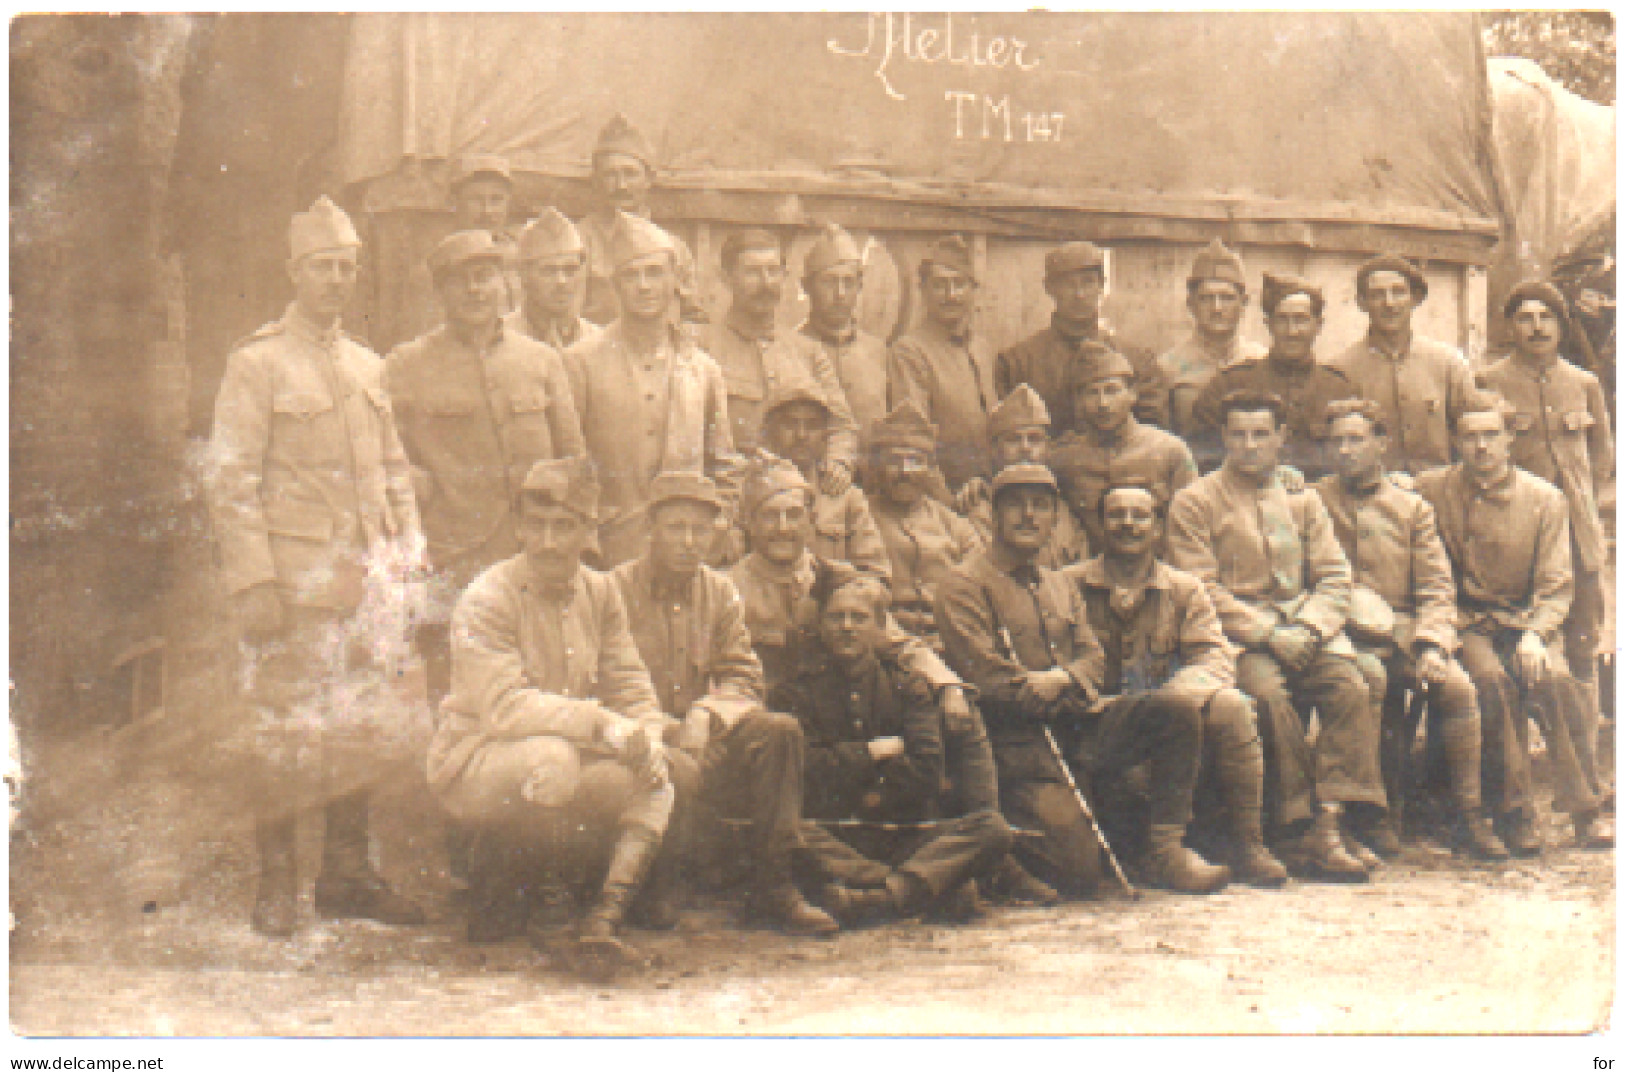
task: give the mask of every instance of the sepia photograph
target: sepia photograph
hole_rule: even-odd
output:
[[[1610,10],[11,14],[8,1022],[16,1052],[58,1058],[89,1040],[733,1036],[1568,1036],[1580,1058],[1530,1067],[1609,1069],[1616,970],[1615,18]]]

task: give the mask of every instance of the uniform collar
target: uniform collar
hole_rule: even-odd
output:
[[[1310,375],[1317,367],[1320,362],[1312,350],[1307,361],[1288,360],[1280,358],[1272,346],[1265,360],[1271,369],[1281,374],[1288,375]]]
[[[1504,502],[1511,500],[1518,471],[1515,466],[1509,465],[1505,474],[1501,479],[1489,484],[1481,484],[1464,465],[1460,466],[1463,486],[1471,493],[1480,494],[1491,499]]]
[[[1273,475],[1261,485],[1257,485],[1249,478],[1245,478],[1232,470],[1228,465],[1221,463],[1218,470],[1222,482],[1231,489],[1248,494],[1263,494],[1269,491],[1280,487],[1277,477]]]
[[[999,572],[1025,584],[1036,583],[1039,578],[1038,568],[1036,558],[1023,561],[995,539],[990,542],[987,552],[989,561]]]
[[[752,322],[731,305],[724,322],[728,328],[745,340],[760,343],[771,342],[775,336],[776,326],[771,320],[763,327]]]
[[[537,575],[533,566],[528,558],[522,558],[520,589],[547,603],[561,604],[572,602],[580,591],[584,583],[584,567],[578,567],[574,575],[565,582],[555,584],[543,582]]]
[[[928,317],[922,321],[921,329],[924,334],[950,343],[959,346],[969,346],[972,336],[971,318],[967,318],[963,325],[955,332],[950,332],[938,322]]]
[[[749,571],[755,576],[763,581],[780,585],[794,584],[810,587],[815,573],[815,562],[811,550],[805,550],[797,562],[787,567],[772,562],[757,552],[750,553],[744,560]]]
[[[1521,353],[1515,351],[1511,358],[1511,364],[1532,378],[1543,379],[1549,376],[1562,359],[1560,353],[1554,353],[1550,358],[1542,360],[1538,365],[1534,359],[1524,357]]]
[[[1100,555],[1086,561],[1078,570],[1078,576],[1084,584],[1090,587],[1110,590],[1114,586],[1106,574],[1105,555]],[[1160,559],[1154,559],[1152,568],[1145,584],[1146,588],[1165,590],[1172,587],[1172,575],[1169,566]]]
[[[1086,342],[1099,340],[1101,336],[1100,323],[1098,317],[1080,333],[1074,333],[1065,328],[1057,315],[1052,314],[1050,329],[1056,337],[1069,346],[1074,347]]]
[[[1079,425],[1085,429],[1088,441],[1095,446],[1104,447],[1121,447],[1129,444],[1139,437],[1142,427],[1131,413],[1115,433],[1106,433],[1090,425]]]
[[[1409,337],[1404,347],[1397,351],[1391,351],[1380,343],[1375,335],[1368,329],[1366,340],[1367,349],[1372,353],[1391,361],[1400,361],[1405,359],[1413,352],[1415,339],[1414,333]]]
[[[1362,498],[1368,498],[1380,490],[1386,483],[1386,473],[1379,469],[1373,477],[1366,481],[1353,485],[1340,475],[1333,476],[1338,488],[1348,494]]]
[[[287,306],[283,321],[286,330],[296,337],[328,349],[335,345],[343,334],[340,328],[340,321],[336,319],[330,327],[321,328],[303,313],[296,302],[292,302]]]
[[[800,326],[800,333],[829,345],[839,347],[848,346],[856,340],[858,333],[856,320],[851,321],[843,331],[835,333],[826,333],[815,327],[813,322],[810,318]]]
[[[505,341],[508,325],[506,317],[499,317],[489,344],[485,349],[481,350],[470,347],[458,336],[453,332],[449,324],[444,324],[438,329],[446,346],[456,353],[469,355],[476,358],[482,358],[493,351]]]
[[[524,332],[537,340],[559,349],[567,347],[580,339],[582,332],[582,322],[580,317],[572,317],[561,320],[549,320],[539,323],[522,306],[503,317],[501,322],[505,328],[510,327]]]

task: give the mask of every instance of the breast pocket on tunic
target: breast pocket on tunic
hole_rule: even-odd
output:
[[[291,461],[301,464],[320,464],[337,459],[339,442],[334,404],[329,394],[308,391],[282,392],[273,397],[271,438],[273,451]]]
[[[541,385],[526,385],[509,391],[506,404],[507,413],[506,432],[511,460],[523,475],[535,461],[553,457],[555,452],[550,421],[553,401],[546,387]]]

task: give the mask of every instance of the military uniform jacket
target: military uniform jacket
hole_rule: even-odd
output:
[[[504,326],[486,352],[470,351],[443,326],[393,351],[385,361],[384,375],[404,447],[411,461],[432,567],[448,574],[455,593],[483,569],[519,551],[513,508],[520,485],[531,467],[539,460],[582,454],[586,450],[568,381],[558,352]]]
[[[1224,349],[1214,350],[1205,345],[1201,335],[1194,331],[1171,350],[1157,357],[1154,370],[1157,391],[1167,399],[1167,427],[1178,435],[1189,436],[1194,429],[1193,406],[1201,391],[1220,370],[1242,362],[1261,359],[1267,355],[1267,347],[1235,335]]]
[[[1613,471],[1613,446],[1607,404],[1596,376],[1559,358],[1539,370],[1514,357],[1504,358],[1481,372],[1479,383],[1503,396],[1515,408],[1512,464],[1557,487],[1568,499],[1576,571],[1600,572],[1607,560],[1606,540],[1596,495]]]
[[[261,583],[275,582],[282,597],[295,604],[351,611],[359,604],[365,554],[394,556],[401,565],[420,563],[423,537],[407,459],[399,439],[377,356],[337,329],[323,332],[290,305],[282,319],[266,325],[242,342],[229,357],[216,404],[211,450],[214,467],[210,489],[225,590],[233,594]]]
[[[911,398],[938,428],[937,461],[950,488],[957,489],[970,478],[990,469],[988,414],[997,403],[993,375],[993,358],[985,342],[968,330],[954,337],[933,321],[925,320],[893,345],[888,363],[892,406]]]
[[[821,345],[798,332],[776,332],[762,339],[745,334],[730,317],[710,329],[708,351],[722,371],[728,392],[728,409],[735,447],[744,451],[759,445],[764,405],[771,392],[801,386],[822,398],[832,411],[825,458],[845,463],[849,471],[856,471],[858,429],[834,367]]]
[[[614,222],[613,212],[593,212],[575,221],[587,251],[588,282],[581,315],[594,324],[606,327],[619,316],[619,299],[613,283],[613,268],[609,254],[611,234]],[[706,318],[700,302],[695,260],[687,243],[678,235],[668,231],[675,245],[674,267],[677,297],[676,319],[686,322],[703,322]]]
[[[1417,641],[1429,643],[1450,654],[1457,649],[1455,583],[1447,553],[1439,534],[1434,510],[1422,496],[1398,487],[1385,475],[1363,493],[1350,490],[1339,476],[1326,476],[1314,486],[1328,513],[1337,539],[1350,563],[1354,582],[1379,596],[1394,612],[1394,644],[1409,653]]]
[[[1418,473],[1428,468],[1451,464],[1451,430],[1455,418],[1477,394],[1469,367],[1459,351],[1443,343],[1414,335],[1407,351],[1396,355],[1386,352],[1368,336],[1357,341],[1330,363],[1345,374],[1360,395],[1379,404],[1388,422],[1389,449],[1383,461],[1388,470]]]
[[[998,399],[1002,399],[1022,383],[1028,384],[1040,395],[1051,418],[1051,434],[1057,437],[1077,427],[1069,386],[1070,370],[1082,345],[1088,342],[1099,342],[1121,349],[1135,368],[1142,391],[1135,413],[1151,423],[1161,420],[1160,395],[1143,390],[1149,383],[1151,356],[1136,348],[1121,348],[1113,330],[1100,323],[1083,335],[1072,336],[1061,330],[1053,317],[1051,324],[998,355],[995,366],[994,381]]]
[[[552,735],[588,749],[600,743],[615,714],[643,721],[661,733],[670,720],[661,713],[659,702],[634,640],[616,582],[611,576],[583,567],[558,591],[547,591],[522,553],[495,565],[475,579],[459,601],[452,619],[452,685],[428,753],[428,777],[432,787],[442,791],[460,776],[471,759],[486,743]]]
[[[815,485],[812,509],[810,549],[820,558],[833,561],[844,561],[861,570],[889,581],[891,573],[888,551],[862,489],[853,483],[841,495],[829,496]]]
[[[1177,493],[1169,507],[1167,544],[1170,563],[1202,580],[1229,638],[1244,649],[1263,649],[1275,627],[1295,623],[1308,625],[1337,650],[1352,655],[1352,648],[1340,634],[1350,607],[1351,571],[1320,498],[1311,490],[1289,495],[1274,478],[1263,488],[1255,488],[1223,467]]]
[[[1459,629],[1488,625],[1537,633],[1549,647],[1555,643],[1571,606],[1574,585],[1569,532],[1569,511],[1561,493],[1546,482],[1513,466],[1504,481],[1482,489],[1460,464],[1427,472],[1418,477],[1418,490],[1436,511],[1440,534],[1454,569]]]
[[[1192,454],[1183,441],[1162,429],[1143,425],[1131,416],[1117,435],[1109,438],[1093,430],[1082,429],[1067,434],[1052,450],[1050,464],[1066,502],[1087,531],[1090,547],[1104,548],[1104,536],[1098,510],[1104,492],[1115,483],[1139,482],[1153,489],[1164,504],[1170,501],[1174,493],[1196,480],[1198,474]]]
[[[1282,461],[1298,468],[1309,479],[1315,479],[1324,472],[1323,443],[1326,435],[1325,412],[1330,401],[1360,396],[1347,374],[1316,361],[1308,364],[1291,364],[1268,357],[1259,360],[1245,362],[1223,369],[1211,379],[1194,406],[1195,439],[1201,450],[1221,457],[1219,402],[1230,392],[1242,389],[1268,391],[1281,397],[1286,405],[1287,443]]]
[[[888,349],[884,340],[853,327],[844,337],[827,337],[820,335],[809,321],[798,328],[801,334],[819,343],[832,365],[860,434],[874,421],[883,418],[889,411]]]
[[[872,653],[851,672],[841,668],[819,649],[795,678],[773,690],[771,708],[794,715],[801,724],[806,741],[804,816],[827,819],[851,818],[904,822],[936,818],[945,765],[940,710],[932,701],[931,693],[896,663]],[[889,735],[904,739],[903,756],[876,762],[869,753],[868,741]]]
[[[502,318],[505,329],[516,332],[545,344],[560,352],[579,342],[591,340],[604,330],[597,324],[578,316],[569,321],[550,322],[544,326],[535,325],[526,315],[524,308],[520,307],[509,312]]]
[[[886,548],[891,567],[891,588],[894,603],[906,607],[931,606],[935,587],[954,568],[983,547],[982,539],[970,522],[934,498],[923,496],[911,507],[904,509],[877,499],[874,508],[874,516]]]
[[[1189,698],[1196,706],[1204,706],[1217,691],[1235,684],[1234,655],[1201,580],[1157,560],[1138,605],[1126,616],[1112,606],[1113,588],[1107,576],[1103,557],[1098,557],[1063,571],[1063,576],[1080,589],[1087,607],[1090,627],[1105,652],[1104,694],[1129,695],[1159,690]]]
[[[1039,723],[1022,700],[1027,672],[1063,667],[1074,680],[1079,714],[1099,696],[1105,669],[1104,650],[1088,624],[1088,612],[1078,588],[1060,573],[1027,565],[1019,567],[996,546],[978,553],[950,573],[938,589],[935,611],[949,666],[977,689],[1001,778],[1062,780]]]
[[[664,711],[681,719],[698,700],[730,726],[750,710],[760,709],[765,690],[762,667],[754,651],[737,590],[726,575],[703,566],[689,581],[673,591],[663,588],[647,556],[617,566],[613,572],[629,618],[631,630]]]

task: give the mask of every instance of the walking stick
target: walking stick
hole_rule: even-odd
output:
[[[1134,900],[1140,899],[1140,892],[1131,884],[1097,821],[1085,796],[1080,790],[1049,726],[1042,725],[1043,732],[1052,754],[1060,767],[1071,790],[1093,834],[1099,842],[1117,880],[1127,895]]]

